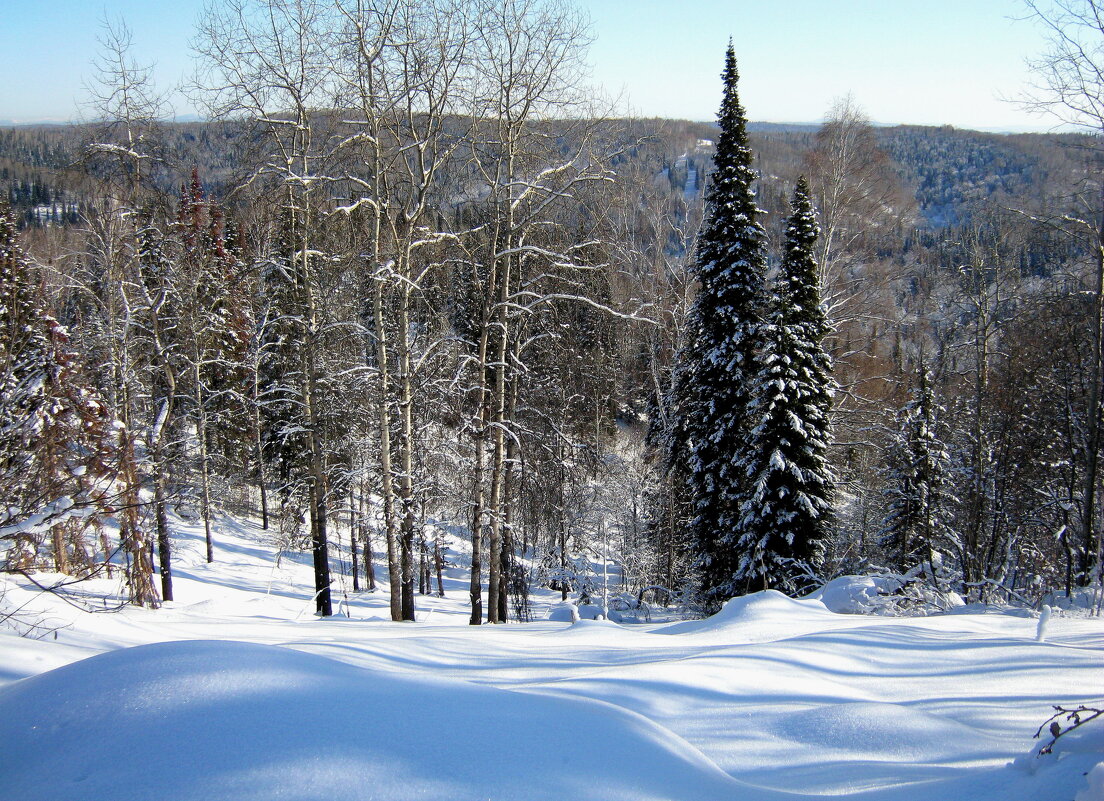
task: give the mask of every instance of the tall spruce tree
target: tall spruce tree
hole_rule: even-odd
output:
[[[689,464],[688,486],[694,517],[688,528],[696,545],[700,595],[707,608],[714,609],[739,590],[735,581],[741,559],[732,546],[747,482],[735,462],[746,432],[749,399],[746,390],[750,378],[756,374],[757,340],[766,300],[765,232],[757,220],[759,214],[752,185],[758,176],[752,167],[753,155],[748,143],[746,117],[737,92],[738,75],[735,56],[730,42],[723,72],[723,98],[718,117],[720,132],[714,156],[714,171],[705,195],[705,221],[699,239],[694,270],[700,288],[689,316],[687,344],[675,368],[672,431],[667,448],[677,462],[684,453]]]
[[[749,482],[733,547],[740,554],[736,582],[745,592],[771,588],[795,594],[813,585],[830,519],[833,478],[826,459],[829,436],[828,414],[832,396],[831,363],[821,343],[829,328],[820,297],[817,266],[813,250],[819,231],[803,177],[796,186],[785,230],[784,256],[778,272],[765,324],[760,327],[762,349],[758,359],[759,372],[751,381],[750,420],[743,449],[738,452],[739,466]]]

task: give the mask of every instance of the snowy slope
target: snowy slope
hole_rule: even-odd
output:
[[[0,689],[0,738],[8,761],[3,792],[20,799],[207,799],[312,799],[531,798],[714,799],[738,794],[740,787],[695,750],[646,719],[596,702],[554,699],[462,683],[368,671],[290,649],[234,642],[187,641],[140,646],[96,656]]]
[[[1055,703],[1092,702],[1104,694],[1104,627],[1099,619],[1053,618],[1045,642],[1036,642],[1034,618],[1001,614],[961,614],[920,618],[888,618],[833,614],[820,602],[763,593],[730,602],[714,619],[661,625],[620,626],[600,621],[468,627],[463,555],[454,553],[444,599],[419,599],[418,624],[388,623],[386,592],[353,594],[347,578],[336,585],[348,615],[320,621],[311,614],[311,570],[305,555],[277,555],[267,534],[241,522],[225,521],[218,529],[215,564],[203,563],[200,532],[178,520],[177,600],[160,610],[99,611],[118,580],[77,585],[68,601],[35,592],[22,577],[0,578],[4,606],[48,636],[42,641],[0,634],[0,798],[43,799],[203,798],[558,799],[774,799],[832,795],[865,799],[1094,801],[1086,774],[1103,759],[1104,737],[1091,729],[1062,738],[1054,756],[1034,758],[1032,735]]]

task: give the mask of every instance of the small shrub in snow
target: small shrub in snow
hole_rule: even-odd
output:
[[[962,598],[955,593],[937,590],[919,574],[897,574],[889,572],[867,576],[842,576],[830,581],[807,597],[821,602],[831,611],[842,614],[874,614],[891,616],[920,615],[947,611],[963,604]]]
[[[547,620],[555,622],[567,622],[574,623],[580,621],[580,615],[578,607],[574,604],[569,602],[563,602],[552,607],[549,612]]]

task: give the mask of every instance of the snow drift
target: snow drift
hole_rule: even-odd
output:
[[[795,600],[775,590],[767,590],[731,599],[724,604],[720,611],[708,618],[664,625],[655,629],[656,633],[728,636],[733,642],[768,642],[797,635],[807,631],[817,630],[822,624],[836,617],[820,601]]]
[[[606,704],[514,692],[453,681],[416,680],[366,670],[286,648],[233,642],[189,641],[138,646],[97,656],[0,688],[0,742],[4,742],[4,796],[29,801],[157,799],[172,801],[311,799],[442,799],[714,799],[736,797],[742,787],[679,737],[642,717]]]
[[[1104,725],[1091,724],[1062,737],[1044,758],[1031,736],[1056,705],[1097,704],[1104,630],[1099,619],[1055,609],[1043,642],[1035,618],[1000,610],[958,609],[956,614],[895,617],[829,611],[884,601],[874,580],[843,578],[817,598],[792,599],[768,591],[733,600],[714,618],[670,624],[619,625],[606,621],[553,622],[471,627],[466,572],[445,573],[446,598],[419,597],[420,623],[390,623],[388,592],[342,592],[344,617],[314,618],[311,555],[279,552],[269,533],[245,521],[224,519],[218,524],[219,561],[206,563],[203,525],[175,519],[177,601],[155,611],[123,605],[115,614],[90,613],[119,601],[118,579],[93,579],[62,596],[42,592],[18,575],[0,576],[0,607],[22,610],[47,639],[31,640],[0,629],[0,798],[34,801],[284,799],[425,799],[429,801],[627,799],[775,801],[833,796],[889,801],[1104,801]],[[537,589],[535,615],[541,619],[560,603],[560,592]]]

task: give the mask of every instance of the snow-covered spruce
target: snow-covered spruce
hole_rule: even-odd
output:
[[[926,369],[921,366],[918,386],[899,415],[899,426],[889,451],[889,464],[885,470],[887,511],[880,543],[895,570],[906,571],[925,560],[930,564],[932,579],[937,581],[933,554],[946,552],[959,544],[947,521],[953,501],[948,466],[948,452],[941,435],[943,411],[934,395],[931,378]]]
[[[49,313],[38,278],[20,243],[13,214],[7,204],[0,204],[0,542],[4,544],[3,563],[7,570],[32,569],[49,558],[58,572],[83,571],[92,567],[92,556],[84,535],[88,522],[107,510],[114,497],[112,433],[103,404],[81,374],[65,328]]]
[[[792,593],[811,588],[830,521],[833,479],[826,459],[832,386],[830,358],[820,344],[829,329],[819,292],[816,261],[812,251],[819,231],[803,177],[796,185],[786,229],[785,251],[764,325],[758,329],[761,348],[755,363],[759,371],[749,381],[749,427],[737,456],[740,471],[748,480],[738,525],[725,533],[722,543],[738,552],[740,561],[732,582],[734,590],[745,591],[773,588]]]
[[[724,94],[718,117],[720,133],[714,156],[714,170],[705,195],[706,215],[694,269],[700,288],[688,321],[688,343],[676,367],[672,451],[685,450],[689,458],[689,486],[695,516],[689,528],[697,547],[701,592],[706,606],[715,609],[734,592],[733,580],[741,560],[721,533],[733,530],[739,521],[741,503],[747,492],[746,479],[733,458],[741,446],[747,426],[749,398],[746,391],[750,377],[756,374],[757,331],[766,307],[765,232],[757,220],[759,214],[752,185],[757,178],[748,141],[746,116],[738,95],[738,75],[734,49],[729,44],[723,74]]]

